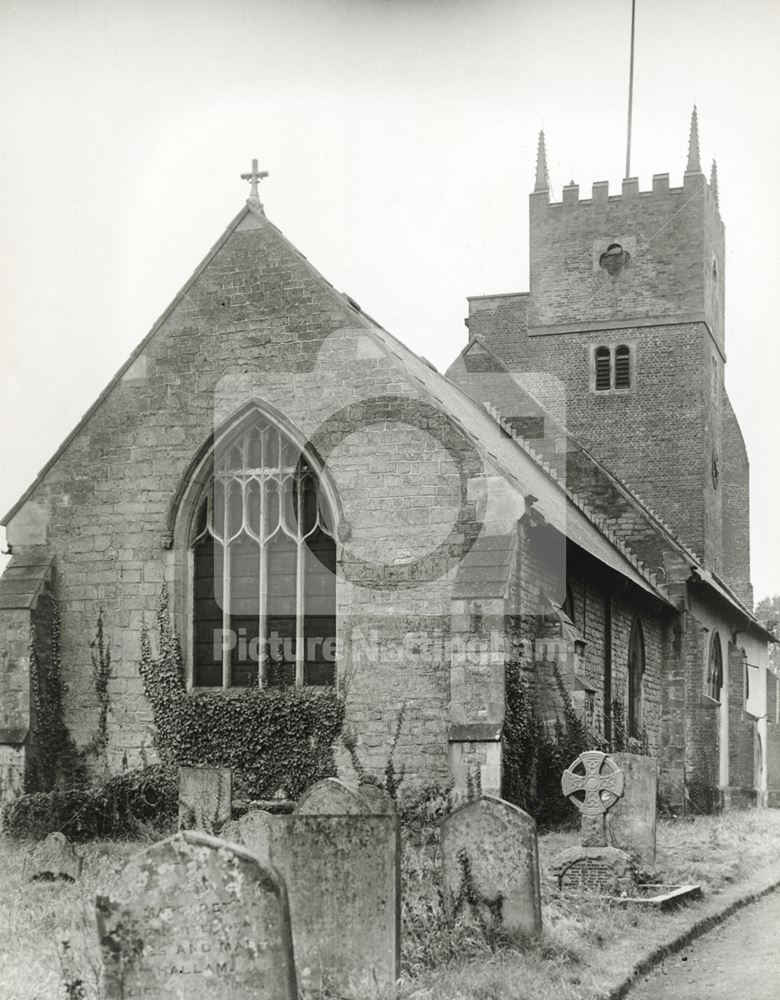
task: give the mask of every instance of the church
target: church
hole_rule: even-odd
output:
[[[282,688],[335,689],[365,770],[381,776],[392,748],[410,787],[465,782],[477,772],[483,790],[501,795],[506,773],[507,671],[518,668],[529,680],[543,720],[552,725],[566,699],[589,730],[609,745],[618,726],[629,743],[658,759],[661,799],[676,811],[780,804],[780,743],[776,679],[766,668],[771,633],[754,617],[749,558],[749,462],[725,387],[724,238],[715,165],[709,180],[702,171],[695,109],[681,186],[656,173],[649,191],[628,177],[617,194],[598,182],[585,194],[572,182],[552,201],[542,134],[530,202],[529,291],[469,297],[466,344],[443,375],[327,281],[264,213],[254,163],[250,197],[156,324],[3,521],[12,556],[0,582],[0,803],[29,788],[29,773],[43,734],[36,711],[35,672],[50,668],[54,622],[64,687],[64,721],[79,748],[92,741],[101,709],[93,679],[95,627],[100,618],[112,661],[106,689],[108,769],[138,766],[154,754],[152,714],[139,671],[142,628],[156,617],[163,585],[181,648],[188,692],[217,699]]]

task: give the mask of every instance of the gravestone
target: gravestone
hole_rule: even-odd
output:
[[[224,840],[245,846],[261,860],[268,860],[270,856],[270,846],[274,816],[269,812],[258,809],[252,809],[238,819],[232,820],[225,824],[222,829],[221,836]]]
[[[295,811],[295,815],[369,815],[372,811],[369,802],[358,789],[337,778],[330,778],[321,780],[310,787],[299,800]]]
[[[560,889],[585,891],[603,895],[614,895],[633,890],[635,883],[634,871],[631,858],[626,852],[607,845],[605,815],[622,797],[624,790],[624,775],[612,757],[598,751],[586,751],[577,758],[562,776],[562,791],[582,813],[581,836],[582,844],[559,853],[552,861],[551,872],[557,878]]]
[[[651,866],[655,864],[656,850],[656,817],[658,770],[656,761],[650,757],[624,753],[615,753],[610,756],[620,768],[625,776],[624,796],[607,812],[607,838],[610,844],[634,855],[644,864]]]
[[[285,880],[271,867],[246,851],[204,834],[186,831],[160,842],[131,859],[110,896],[97,896],[97,920],[103,963],[103,995],[108,1000],[270,1000],[294,1000],[298,998]]]
[[[375,814],[389,814],[391,815],[395,813],[395,803],[388,793],[382,788],[377,785],[370,782],[364,782],[359,785],[358,791],[367,804],[368,812]]]
[[[231,819],[232,807],[232,771],[227,769],[200,767],[179,767],[179,829],[196,829],[211,834],[218,833],[224,823]]]
[[[469,887],[484,904],[481,908],[483,918],[489,918],[495,929],[515,938],[534,937],[541,933],[542,926],[539,870],[536,825],[532,817],[519,808],[491,795],[484,795],[481,799],[461,806],[442,822],[441,833],[442,868],[446,899],[451,909],[460,905]]]
[[[52,881],[60,879],[68,881],[75,881],[81,876],[82,860],[67,837],[61,831],[50,834],[34,848],[25,863],[25,871],[28,878],[33,881]]]
[[[256,820],[251,813],[225,827],[223,832],[260,857],[266,857],[285,880],[288,892],[298,977],[301,986],[316,991],[329,986],[336,990],[364,977],[389,989],[400,976],[400,853],[398,821],[396,815],[266,815]]]

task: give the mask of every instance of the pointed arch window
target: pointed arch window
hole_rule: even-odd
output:
[[[644,723],[643,714],[645,662],[645,644],[641,621],[637,617],[633,623],[629,639],[628,678],[629,684],[628,724],[629,736],[636,738],[641,738]]]
[[[714,632],[711,638],[708,659],[706,690],[709,697],[716,701],[720,702],[723,683],[723,662],[721,641],[718,633]]]
[[[333,684],[335,679],[336,596],[335,589],[336,550],[331,509],[314,468],[283,430],[260,416],[215,452],[212,472],[196,506],[189,539],[192,570],[192,661],[194,686],[214,688]]]

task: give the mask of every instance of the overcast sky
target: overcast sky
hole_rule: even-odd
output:
[[[383,0],[252,0],[248,2],[11,2],[0,0],[0,332],[0,418],[4,447],[0,508],[8,509],[148,330],[241,206],[248,192],[239,175],[256,155],[271,175],[261,191],[268,215],[329,279],[410,346],[443,369],[465,343],[466,295],[528,289],[527,210],[539,127],[545,127],[554,195],[572,178],[586,194],[594,180],[607,180],[618,193],[624,165],[630,0]],[[745,433],[752,469],[753,575],[757,597],[780,591],[780,537],[777,411],[780,356],[773,290],[777,287],[780,5],[775,0],[638,0],[633,170],[646,190],[654,172],[670,171],[672,184],[682,183],[691,105],[699,105],[703,164],[718,158],[721,211],[727,227],[727,386]]]

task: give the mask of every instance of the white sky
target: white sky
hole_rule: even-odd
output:
[[[0,1],[0,424],[4,448],[0,508],[9,508],[146,332],[244,202],[248,189],[238,176],[256,155],[271,173],[261,192],[269,216],[329,279],[404,341],[443,369],[465,342],[466,295],[527,289],[527,196],[532,186],[537,131],[545,127],[554,195],[573,177],[585,195],[593,181],[607,179],[616,193],[623,174],[630,0],[252,0],[248,2]],[[776,517],[778,375],[780,359],[772,290],[778,283],[780,84],[780,5],[773,0],[638,0],[633,170],[646,190],[654,172],[670,171],[672,184],[682,183],[691,104],[699,105],[703,166],[718,158],[721,209],[727,228],[727,387],[741,421],[752,463],[753,575],[757,597],[780,591],[780,518]]]

